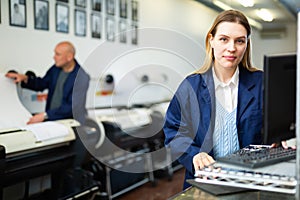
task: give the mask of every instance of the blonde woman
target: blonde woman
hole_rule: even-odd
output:
[[[171,148],[173,158],[178,160],[186,169],[186,174],[185,179],[194,178],[194,171],[214,162],[214,159],[231,153],[250,144],[261,144],[262,115],[263,103],[263,72],[252,66],[251,59],[251,28],[247,19],[241,12],[234,10],[227,10],[218,15],[207,34],[206,39],[206,58],[203,65],[198,71],[193,74],[188,76],[180,85],[169,105],[166,115],[166,119],[164,127],[165,138],[165,144]],[[187,188],[189,185],[186,181],[183,188]]]

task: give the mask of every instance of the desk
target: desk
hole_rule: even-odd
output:
[[[215,196],[205,191],[204,191],[193,186],[188,188],[184,191],[168,199],[171,200],[271,200],[269,199],[276,200],[295,200],[295,196],[294,195],[279,193],[270,192],[262,191],[250,191],[239,193],[224,195]]]

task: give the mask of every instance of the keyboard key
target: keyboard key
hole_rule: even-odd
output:
[[[249,146],[239,150],[227,156],[219,158],[217,160],[225,163],[234,164],[245,167],[255,168],[264,166],[278,163],[279,162],[291,160],[296,158],[296,149],[285,149],[281,147],[272,148],[264,146]]]

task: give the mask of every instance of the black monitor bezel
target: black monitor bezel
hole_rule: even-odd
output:
[[[264,106],[263,113],[264,117],[263,138],[263,144],[281,143],[279,142],[285,140],[295,137],[296,101],[296,76],[297,62],[296,53],[290,53],[288,54],[266,55],[264,57]],[[278,94],[274,94],[274,89],[275,85],[280,86],[281,92],[280,90]],[[282,114],[282,109],[286,109],[287,115]],[[294,107],[294,119],[292,119],[292,111]],[[279,80],[275,82],[274,79]],[[277,73],[281,71],[283,73]],[[292,76],[292,70],[294,73]],[[273,84],[271,83],[273,80]]]

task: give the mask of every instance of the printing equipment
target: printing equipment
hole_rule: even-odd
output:
[[[77,121],[69,119],[71,120],[58,120],[57,123],[61,124],[67,128],[68,132],[65,136],[48,139],[43,141],[38,141],[32,131],[17,129],[10,129],[0,130],[0,199],[6,199],[5,188],[9,187],[15,184],[24,182],[25,184],[24,194],[20,197],[27,200],[31,195],[29,191],[30,189],[30,181],[31,179],[51,174],[51,189],[45,197],[40,197],[39,199],[66,199],[66,198],[71,199],[89,193],[93,193],[97,192],[99,188],[99,184],[89,182],[89,185],[70,188],[66,189],[66,185],[70,184],[74,180],[70,180],[70,177],[86,176],[90,174],[83,170],[75,169],[77,170],[72,170],[74,167],[74,161],[76,157],[76,149],[74,149],[74,144],[76,141],[76,128],[80,125]],[[65,183],[68,178],[71,182]],[[70,176],[70,173],[77,175]],[[66,174],[68,175],[66,179]]]
[[[168,179],[172,180],[173,175],[174,171],[176,171],[182,168],[182,166],[177,160],[173,160],[172,158],[170,149],[164,146],[165,136],[163,130],[163,125],[165,117],[166,112],[169,105],[169,101],[164,101],[162,102],[156,103],[149,106],[149,110],[150,109],[152,113],[151,115],[156,117],[157,120],[160,120],[159,127],[156,128],[156,133],[154,137],[149,138],[149,142],[152,153],[153,152],[152,156],[153,168],[155,172],[155,176],[158,177],[167,175]]]
[[[108,198],[112,199],[149,181],[151,181],[155,185],[153,164],[151,152],[157,144],[157,140],[161,141],[162,136],[160,132],[164,120],[161,114],[152,110],[147,107],[138,106],[129,108],[128,107],[108,108],[89,110],[90,119],[87,121],[86,125],[94,130],[94,134],[91,133],[88,135],[81,136],[81,139],[91,154],[99,161],[100,165],[98,173],[94,171],[93,173],[98,175],[98,177],[103,184],[102,192],[107,193]]]

